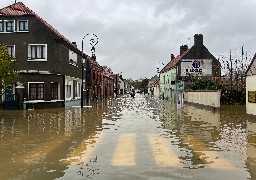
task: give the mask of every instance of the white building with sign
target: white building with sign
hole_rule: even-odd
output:
[[[203,34],[194,34],[194,45],[189,49],[187,45],[180,46],[180,54],[175,58],[172,54],[171,60],[160,72],[160,87],[161,91],[160,93],[162,97],[166,97],[168,99],[175,100],[179,106],[183,106],[184,97],[184,93],[186,88],[186,82],[184,77],[191,75],[206,76],[216,77],[220,77],[221,73],[221,67],[220,63],[209,51],[203,44]]]
[[[201,76],[211,76],[212,74],[212,59],[182,59],[181,62],[180,66],[181,68],[181,76],[188,76],[189,74]]]
[[[256,54],[255,54],[253,59],[252,59],[251,63],[248,68],[246,74],[246,113],[249,115],[253,115],[253,116],[256,120]]]

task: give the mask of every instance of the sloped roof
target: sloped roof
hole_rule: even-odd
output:
[[[92,57],[88,57],[89,63],[93,66],[97,67],[98,68],[102,68],[101,64],[100,66],[99,63]]]
[[[169,70],[174,67],[175,67],[176,64],[188,53],[190,49],[189,49],[182,54],[183,55],[178,55],[175,59],[171,60],[170,61],[160,72],[161,73],[162,73]]]
[[[67,39],[55,29],[48,23],[40,17],[37,14],[27,7],[21,2],[18,2],[4,8],[0,9],[0,16],[18,16],[31,15],[38,19],[41,22],[52,32],[56,35],[58,39],[64,41],[70,48],[78,53],[81,53],[81,51]]]
[[[254,56],[255,57],[253,57],[251,62],[247,69],[246,73],[247,77],[249,75],[255,75],[256,73],[256,52]]]
[[[149,81],[154,81],[159,79],[159,76],[157,75],[153,76]]]

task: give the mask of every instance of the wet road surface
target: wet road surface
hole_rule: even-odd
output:
[[[215,112],[186,105],[183,109],[176,109],[171,102],[161,102],[138,96],[134,99],[124,98],[118,100],[94,104],[92,108],[86,108],[82,110],[78,108],[23,111],[0,111],[0,130],[0,179],[74,179],[135,180],[196,179],[256,179],[256,121],[250,121],[246,119],[244,106],[222,106],[220,112]]]

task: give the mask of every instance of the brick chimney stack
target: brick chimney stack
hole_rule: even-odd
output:
[[[195,34],[194,37],[194,45],[196,46],[200,45],[199,46],[203,45],[203,35],[201,34]]]
[[[171,61],[175,59],[175,58],[174,54],[171,54]]]
[[[181,46],[180,47],[180,55],[181,55],[186,51],[188,50],[188,45],[183,45]]]

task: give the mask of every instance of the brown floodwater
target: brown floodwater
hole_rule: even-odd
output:
[[[170,102],[162,102],[137,95],[135,99],[125,98],[104,102],[92,103],[92,108],[69,108],[49,109],[22,111],[0,111],[0,179],[112,179],[142,179],[164,179],[256,179],[256,120],[247,120],[245,112],[245,106],[222,106],[220,111],[205,110],[186,105],[184,108],[178,109]]]

